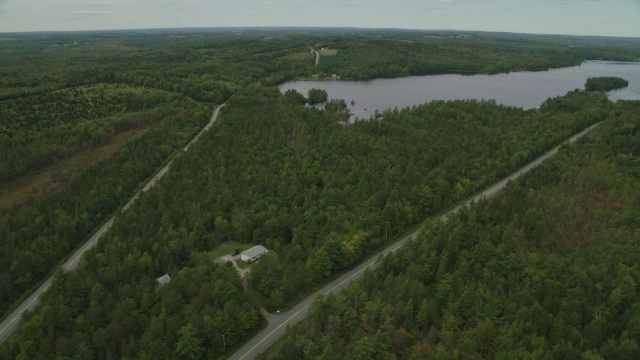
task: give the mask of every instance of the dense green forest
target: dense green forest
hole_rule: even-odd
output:
[[[636,39],[609,40],[518,35],[358,31],[246,31],[238,34],[225,31],[163,33],[151,32],[15,35],[12,40],[0,42],[0,184],[24,178],[63,159],[102,146],[120,132],[141,127],[150,129],[143,135],[129,141],[112,156],[64,178],[52,192],[0,213],[0,316],[4,315],[131,196],[136,188],[176,152],[205,124],[214,105],[228,102],[221,119],[193,150],[178,158],[168,176],[132,210],[118,217],[112,230],[76,273],[60,275],[40,307],[10,344],[0,348],[0,357],[63,357],[68,356],[108,358],[131,357],[168,358],[188,347],[207,359],[223,354],[262,326],[255,304],[273,309],[293,303],[298,296],[355,263],[409,227],[469,195],[576,132],[607,117],[612,106],[603,94],[576,92],[546,102],[539,111],[522,111],[486,101],[437,102],[413,108],[386,112],[376,121],[348,124],[345,100],[330,100],[324,112],[303,107],[304,95],[291,92],[282,96],[271,85],[290,79],[336,74],[357,79],[415,74],[528,70],[575,65],[586,59],[628,60],[640,57]],[[249,295],[242,292],[240,281],[231,269],[211,264],[208,252],[228,240],[268,245],[273,255],[252,266]],[[307,55],[309,44],[324,44],[339,51],[333,56],[323,56],[319,66]],[[158,290],[152,279],[169,272],[176,283]],[[193,289],[193,281],[213,284],[214,293]],[[135,317],[136,323],[131,332],[123,331]],[[199,310],[206,301],[210,306],[204,313]]]
[[[189,332],[201,346],[197,358],[219,357],[229,347],[240,344],[261,325],[254,301],[271,309],[281,307],[333,274],[349,267],[405,229],[473,193],[530,160],[568,136],[607,117],[612,105],[602,93],[575,92],[547,101],[539,111],[526,111],[481,101],[435,102],[409,109],[384,112],[382,119],[344,125],[339,114],[308,108],[272,88],[257,86],[238,91],[222,110],[221,118],[190,151],[177,158],[170,173],[116,222],[94,251],[89,252],[76,272],[59,276],[54,290],[44,297],[42,307],[27,319],[23,329],[1,352],[21,358],[51,358],[77,355],[78,348],[59,344],[87,344],[81,349],[96,358],[123,357],[172,358],[183,332]],[[198,291],[187,290],[192,278],[158,289],[153,279],[165,273],[179,279],[185,274],[210,272],[226,266],[213,264],[209,251],[231,239],[249,244],[262,243],[273,251],[251,267],[248,295],[233,292],[225,280],[215,280],[224,288],[202,286]],[[220,296],[220,292],[230,295],[212,305],[207,299]],[[239,320],[226,322],[227,309]],[[208,303],[205,313],[199,312],[203,303]],[[219,337],[225,333],[222,350]]]
[[[446,224],[435,220],[425,224],[417,238],[384,259],[380,268],[366,273],[362,280],[340,294],[316,299],[307,320],[296,326],[263,359],[451,359],[486,358],[511,359],[540,358],[635,359],[640,349],[640,298],[637,285],[640,280],[640,267],[637,260],[640,249],[640,173],[639,102],[619,102],[604,123],[576,145],[563,147],[557,156],[521,179],[510,184],[502,194],[451,217]]]
[[[627,80],[617,77],[597,77],[593,78],[588,78],[585,84],[585,89],[588,91],[604,91],[604,92],[622,88],[626,87],[630,84]]]
[[[0,100],[100,82],[132,84],[181,93],[197,100],[221,103],[240,87],[258,81],[264,84],[276,84],[295,77],[310,77],[315,74],[340,74],[344,78],[367,78],[459,72],[492,72],[542,69],[576,65],[588,59],[631,61],[640,57],[639,40],[631,38],[616,39],[546,36],[519,34],[468,33],[463,35],[453,32],[385,32],[364,30],[318,31],[303,30],[261,31],[248,29],[240,33],[226,31],[161,33],[155,32],[113,32],[74,34],[14,35],[14,40],[0,42]],[[319,67],[315,67],[313,57],[296,55],[309,52],[308,45],[323,44],[339,50],[336,56],[322,56]]]
[[[522,36],[502,34],[496,38],[493,34],[478,33],[460,34],[443,34],[403,33],[399,32],[394,35],[383,36],[379,34],[362,33],[356,38],[343,37],[339,38],[329,38],[321,44],[338,50],[337,56],[321,57],[318,75],[322,77],[338,74],[343,79],[369,79],[383,77],[452,73],[493,73],[528,70],[539,70],[577,65],[586,59],[595,59],[629,61],[636,59],[634,46],[635,39],[628,43],[620,42],[617,53],[610,53],[605,42],[593,41],[586,46],[585,39],[573,38],[558,38],[528,35]]]
[[[308,92],[307,99],[306,97],[306,102],[310,104],[316,104],[320,103],[325,102],[328,100],[328,95],[326,91],[325,90],[312,88]]]
[[[86,240],[89,234],[101,224],[130,198],[136,188],[156,171],[173,153],[187,142],[207,122],[210,115],[209,109],[197,104],[190,104],[184,100],[180,103],[174,103],[171,109],[158,108],[138,113],[136,117],[154,122],[152,129],[142,136],[132,140],[113,156],[106,160],[82,169],[73,178],[65,179],[61,189],[47,197],[12,211],[7,211],[0,216],[0,284],[0,314],[4,315],[15,301],[21,298],[23,293],[42,281],[47,274],[76,248]]]

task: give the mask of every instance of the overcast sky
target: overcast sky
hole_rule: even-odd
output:
[[[474,30],[587,35],[627,36],[640,37],[640,0],[355,0],[0,0],[0,32],[14,32],[52,30],[88,30],[198,27],[289,26],[434,29]]]

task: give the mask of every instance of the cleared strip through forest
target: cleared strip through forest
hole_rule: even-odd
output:
[[[35,198],[49,195],[66,185],[65,178],[76,173],[87,165],[94,164],[107,158],[116,152],[125,144],[130,140],[141,136],[150,129],[150,125],[128,130],[115,136],[108,144],[98,147],[85,150],[79,153],[40,170],[34,174],[27,175],[0,186],[0,209],[18,206],[28,201],[31,197]]]
[[[33,311],[38,305],[38,301],[43,292],[48,289],[52,282],[54,275],[51,275],[29,296],[0,323],[0,343],[6,341],[17,328],[20,322],[20,318],[25,311]],[[100,238],[111,226],[115,218],[114,214],[78,249],[66,260],[62,266],[63,271],[72,271],[76,269],[83,254],[97,244]],[[157,181],[167,173],[173,161],[173,158],[153,176],[123,207],[121,211],[126,211],[135,201],[141,193],[145,192],[154,186]],[[197,141],[204,132],[208,130],[217,119],[220,110],[224,105],[224,103],[215,109],[210,120],[205,126],[182,150],[187,151],[191,145]]]
[[[366,269],[373,270],[379,266],[377,260],[381,257],[395,251],[411,239],[418,235],[418,229],[368,259],[356,267],[325,286],[308,297],[290,310],[278,315],[270,315],[268,326],[231,356],[229,359],[240,360],[252,359],[267,349],[278,339],[284,335],[288,326],[292,326],[303,320],[309,311],[309,306],[317,296],[324,295],[346,288],[354,281],[359,279]],[[489,198],[506,187],[508,183],[520,177],[539,165],[545,160],[554,156],[563,145],[573,143],[601,124],[597,123],[578,133],[547,152],[512,174],[465,201],[439,217],[440,221],[446,221],[449,215],[454,214],[462,209],[484,198]]]

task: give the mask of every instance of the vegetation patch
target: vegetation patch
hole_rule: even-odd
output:
[[[637,288],[640,271],[636,256],[640,251],[640,224],[637,220],[640,206],[640,184],[637,180],[637,168],[630,167],[626,158],[617,155],[622,151],[640,148],[640,138],[628,129],[639,124],[640,101],[617,104],[614,115],[575,145],[563,147],[558,155],[522,178],[513,182],[499,195],[449,217],[446,223],[435,220],[425,224],[417,238],[385,258],[380,268],[365,274],[361,280],[340,294],[317,298],[311,306],[308,317],[259,359],[305,358],[416,359],[438,358],[447,359],[578,358],[601,359],[634,359],[640,350],[640,328],[637,322],[640,306]],[[594,200],[586,199],[583,191],[598,198]]]
[[[221,244],[207,254],[212,259],[217,259],[227,255],[231,255],[238,250],[241,252],[248,249],[254,245],[245,244],[233,241],[229,241]]]
[[[489,73],[573,66],[589,58],[624,61],[640,58],[639,40],[473,33],[474,41],[423,37],[424,32],[258,30],[243,33],[204,30],[167,41],[166,32],[113,32],[19,36],[20,41],[0,41],[0,182],[5,183],[111,141],[117,134],[154,123],[148,132],[127,142],[105,160],[79,170],[64,188],[17,211],[0,211],[0,316],[8,312],[121,205],[208,121],[212,107],[226,102],[221,119],[189,151],[176,158],[169,173],[126,212],[118,215],[108,234],[82,259],[79,271],[57,274],[51,287],[9,342],[0,346],[0,358],[224,358],[262,326],[251,295],[269,307],[280,310],[363,259],[398,234],[515,169],[563,139],[614,111],[604,95],[579,92],[548,101],[537,111],[524,111],[486,102],[440,102],[385,113],[376,121],[349,124],[344,100],[331,101],[323,110],[306,108],[303,94],[281,95],[274,86],[290,79],[336,74],[352,79],[459,72]],[[232,241],[242,244],[264,244],[275,251],[252,266],[247,294],[234,269],[194,258]],[[367,351],[393,329],[387,323],[375,327],[350,313],[342,324],[357,324],[368,336],[380,329],[380,339],[362,339],[360,358],[374,358]],[[316,67],[306,51],[309,44],[331,44],[340,55],[325,56]],[[595,188],[596,205],[617,204],[614,198]],[[620,153],[638,171],[634,146]],[[154,279],[168,273],[174,281],[159,288]],[[476,312],[493,317],[501,316],[493,305]],[[399,330],[394,343],[408,345],[406,333]],[[459,318],[448,317],[446,331],[454,331]],[[632,225],[638,215],[614,219]],[[418,346],[433,349],[433,342],[421,342]],[[300,59],[282,59],[293,51]],[[369,303],[361,295],[354,304]],[[620,237],[634,234],[623,228]],[[594,322],[594,335],[603,324]],[[569,339],[565,330],[557,337]],[[562,321],[574,322],[573,314]]]
[[[605,92],[618,89],[624,88],[628,86],[629,82],[625,79],[617,77],[592,77],[588,78],[585,84],[586,91],[601,91]]]
[[[325,90],[321,89],[311,88],[313,89],[309,89],[308,94],[306,99],[307,103],[312,105],[324,102],[326,102],[328,98],[328,94]]]
[[[303,61],[315,58],[315,55],[309,52],[297,52],[299,53],[290,54],[283,57],[283,59],[286,59],[298,61]]]
[[[337,49],[323,49],[319,51],[319,52],[321,56],[333,56],[337,55],[338,51]]]
[[[179,99],[179,95],[153,89],[120,85],[97,84],[90,86],[82,86],[0,101],[0,152],[4,154],[4,160],[0,165],[0,183],[4,183],[24,175],[38,171],[61,160],[85,150],[102,146],[110,142],[114,136],[122,132],[148,125],[159,118],[158,112],[150,109],[163,107]]]
[[[75,155],[42,169],[34,174],[28,175],[10,182],[0,185],[0,209],[15,208],[21,207],[29,203],[48,196],[64,187],[79,170],[99,162],[114,154],[125,144],[129,141],[137,137],[141,136],[149,130],[150,126],[129,130],[114,136],[108,144],[97,148],[85,150]]]

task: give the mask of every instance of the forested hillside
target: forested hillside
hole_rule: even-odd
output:
[[[2,101],[0,103],[0,151],[5,155],[0,167],[0,183],[7,182],[28,173],[37,171],[62,159],[86,149],[93,148],[103,145],[120,132],[149,125],[158,118],[159,113],[180,112],[185,107],[193,106],[191,99],[167,92],[148,88],[117,85],[96,84],[91,86],[76,87]],[[156,115],[151,117],[152,108]]]
[[[319,67],[321,77],[337,73],[343,79],[370,79],[382,77],[452,73],[493,73],[529,70],[537,70],[578,65],[586,59],[594,59],[624,61],[634,61],[637,57],[637,47],[640,43],[637,39],[629,39],[616,43],[617,52],[614,53],[607,49],[610,43],[580,38],[569,38],[508,34],[465,33],[445,32],[426,34],[421,32],[407,33],[399,32],[382,35],[375,33],[361,32],[358,37],[324,37],[320,45],[337,50],[336,56],[321,56]]]
[[[88,253],[77,272],[64,275],[15,339],[1,350],[12,356],[71,357],[78,349],[57,345],[85,343],[93,356],[170,358],[179,345],[182,332],[188,331],[199,345],[198,357],[213,358],[240,343],[262,323],[250,299],[251,294],[269,309],[278,309],[336,272],[347,269],[400,232],[496,180],[581,129],[608,116],[611,104],[604,95],[577,91],[547,102],[540,111],[527,111],[479,101],[435,102],[410,109],[385,112],[382,119],[344,125],[339,114],[307,108],[273,88],[253,87],[236,93],[224,108],[220,119],[196,146],[175,161],[170,173],[116,222],[94,252]],[[233,282],[215,279],[215,285],[190,290],[189,274],[204,274],[220,270],[208,252],[227,240],[266,245],[272,252],[252,266],[249,278],[250,295],[231,290]],[[166,272],[178,281],[158,290],[153,280]],[[221,300],[211,304],[210,299],[222,296]],[[220,335],[225,333],[225,343],[220,344]]]
[[[208,120],[210,113],[208,108],[182,99],[180,103],[172,101],[173,107],[160,107],[116,118],[150,122],[152,128],[142,136],[134,138],[108,159],[81,169],[75,176],[62,176],[56,186],[61,188],[44,198],[36,199],[32,203],[1,214],[0,221],[0,315],[4,315],[23,294],[44,279],[58,264],[87,239],[90,233],[128,200],[141,183],[155,172],[175,151],[183,146]]]
[[[0,211],[0,316],[6,315],[74,250],[207,122],[214,106],[227,102],[220,121],[189,152],[177,159],[167,177],[127,213],[119,215],[112,229],[76,273],[59,275],[48,296],[9,345],[0,347],[0,358],[129,357],[168,358],[188,347],[204,359],[222,355],[251,335],[262,323],[257,308],[275,309],[292,304],[302,294],[349,267],[402,232],[496,180],[576,132],[609,116],[612,106],[604,94],[577,91],[546,102],[539,111],[522,111],[486,101],[437,102],[413,108],[385,112],[379,120],[346,125],[343,99],[330,102],[325,112],[302,106],[299,94],[282,95],[272,85],[291,79],[335,74],[356,78],[452,72],[493,72],[566,66],[597,58],[623,60],[640,57],[640,49],[634,39],[601,40],[474,33],[465,37],[445,33],[278,30],[268,31],[249,30],[240,33],[225,31],[189,32],[121,32],[18,35],[0,44],[0,197],[15,183],[26,184],[40,171],[54,171],[44,190],[33,187],[32,196]],[[211,264],[210,251],[226,241],[267,245],[272,254],[252,267],[247,295],[233,270]],[[113,146],[111,155],[57,173],[55,167],[71,157],[90,154],[106,146]],[[308,47],[320,44],[339,50],[315,66]],[[168,288],[157,289],[152,280],[167,272],[176,280]],[[115,146],[114,138],[134,129],[143,130]],[[213,285],[213,293],[194,288],[194,281]],[[469,53],[479,54],[471,63]]]
[[[577,144],[562,148],[558,155],[523,178],[509,185],[504,193],[451,217],[446,224],[435,220],[424,225],[419,236],[385,259],[382,266],[342,293],[316,300],[306,321],[295,327],[264,359],[381,359],[546,358],[635,359],[640,349],[640,297],[638,292],[640,239],[640,150],[638,102],[619,103],[604,123]]]

